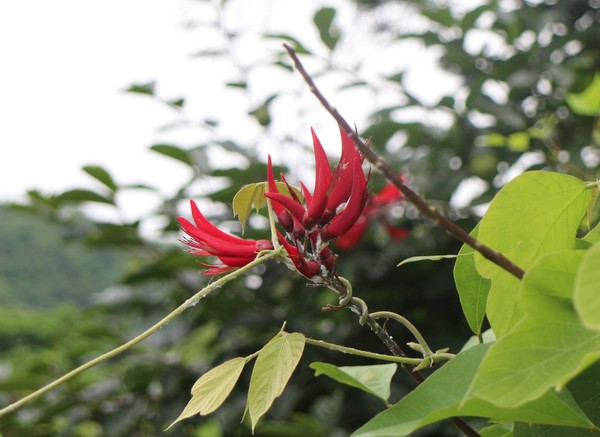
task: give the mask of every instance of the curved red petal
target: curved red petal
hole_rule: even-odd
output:
[[[312,135],[316,169],[315,178],[315,187],[312,200],[308,209],[308,217],[315,221],[319,219],[325,208],[327,203],[327,196],[332,180],[332,173],[327,156],[320,142],[313,129],[311,128]],[[306,223],[305,226],[310,227]]]

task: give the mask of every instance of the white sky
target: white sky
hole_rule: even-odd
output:
[[[238,108],[235,98],[218,88],[225,78],[235,79],[235,75],[225,67],[191,60],[189,55],[200,49],[210,47],[209,34],[185,29],[182,24],[191,18],[199,19],[197,7],[202,3],[185,0],[107,0],[100,2],[77,0],[15,0],[0,2],[0,201],[21,199],[26,190],[35,188],[47,193],[78,187],[93,187],[97,184],[80,169],[85,164],[105,166],[120,184],[146,182],[158,185],[167,192],[179,186],[191,174],[184,166],[147,150],[149,146],[163,139],[157,129],[176,120],[176,114],[169,108],[147,97],[122,92],[130,83],[157,80],[159,93],[169,98],[186,97],[189,101],[188,109],[196,115],[220,117],[231,130],[239,130],[251,124],[247,116],[243,121],[235,114],[245,115],[248,108]],[[239,3],[231,18],[273,33],[288,32],[309,43],[319,40],[310,19],[315,10],[324,4],[316,0],[254,0]],[[401,64],[411,63],[416,65],[407,76],[407,83],[414,85],[413,93],[434,102],[439,93],[432,89],[432,83],[455,90],[456,83],[439,81],[430,55],[419,64],[415,63],[418,48],[412,46],[403,58],[383,49],[377,62],[368,62],[369,50],[362,52],[357,48],[355,61],[366,61],[374,77],[386,68],[396,69]],[[342,97],[337,100],[349,120],[357,120],[370,109],[367,100],[360,104]],[[322,113],[320,119],[329,130],[324,135],[339,141],[333,123]],[[255,71],[254,90],[271,85],[269,78]],[[264,48],[248,45],[239,56],[261,56]],[[351,29],[349,47],[359,47],[360,29]],[[339,13],[352,21],[352,12],[340,7]],[[313,99],[306,90],[306,99]],[[299,26],[311,26],[310,31]],[[265,153],[277,153],[267,148]]]
[[[177,2],[139,0],[91,2],[78,0],[27,0],[0,2],[0,145],[0,199],[16,199],[27,189],[36,188],[51,192],[90,183],[90,179],[79,168],[87,163],[107,166],[118,178],[131,178],[132,182],[141,174],[155,174],[157,164],[163,165],[163,161],[153,157],[146,149],[152,143],[155,129],[172,118],[171,110],[149,99],[122,92],[132,81],[140,82],[172,75],[183,66],[191,48],[179,23]]]

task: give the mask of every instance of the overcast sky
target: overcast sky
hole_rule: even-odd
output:
[[[224,82],[223,72],[190,59],[190,54],[201,48],[210,47],[209,34],[192,32],[184,26],[191,18],[198,19],[197,5],[204,3],[187,0],[106,0],[102,2],[75,0],[24,0],[0,2],[0,159],[0,200],[20,200],[27,189],[38,189],[50,193],[81,186],[94,187],[94,181],[80,170],[83,165],[92,164],[107,167],[119,183],[154,182],[160,177],[160,187],[168,192],[190,177],[183,166],[148,151],[148,146],[162,139],[158,128],[174,121],[177,115],[168,107],[146,97],[123,92],[130,84],[156,80],[161,94],[174,98],[185,95],[192,111],[220,116],[236,130],[245,122],[230,116],[222,98],[214,96],[215,84]],[[249,2],[237,2],[232,15],[234,20],[260,26],[267,32],[287,32],[301,36],[303,43],[318,41],[311,19],[314,9],[324,4],[316,0],[300,2],[291,0],[253,0]],[[415,64],[406,81],[414,83],[413,93],[427,99],[433,91],[432,83],[443,86],[442,80],[432,80],[436,73],[431,56],[424,56],[421,63],[416,63],[416,46],[403,57],[382,55],[376,62],[368,62],[369,50],[360,52],[361,34],[357,26],[347,33],[355,55],[364,58],[374,74],[383,74],[388,60],[396,70],[402,62]],[[355,120],[361,116],[350,111],[368,110],[368,103],[340,102],[350,120]],[[240,55],[261,56],[261,50],[249,47]],[[338,9],[340,15],[351,13],[347,7]],[[325,135],[337,135],[333,124]],[[269,77],[263,79],[268,87]],[[334,6],[341,1],[330,1]],[[450,82],[446,87],[457,87]],[[302,26],[311,26],[308,32]],[[306,98],[313,99],[307,91]]]

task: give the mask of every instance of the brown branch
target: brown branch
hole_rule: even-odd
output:
[[[405,184],[381,157],[377,156],[354,131],[348,123],[328,101],[316,86],[314,81],[305,69],[293,48],[287,44],[282,44],[294,62],[296,68],[302,76],[312,92],[323,106],[337,122],[342,129],[351,137],[356,146],[369,162],[403,193],[404,197],[409,201],[423,214],[461,241],[474,249],[487,259],[519,279],[523,277],[524,271],[519,267],[500,253],[492,249],[470,235],[439,212]]]

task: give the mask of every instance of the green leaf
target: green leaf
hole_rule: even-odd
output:
[[[338,367],[331,364],[320,362],[310,363],[310,367],[315,370],[315,376],[325,375],[341,383],[357,388],[374,395],[385,401],[389,398],[391,380],[397,369],[396,363],[389,364],[360,366],[354,366]]]
[[[260,182],[258,183],[248,184],[241,188],[235,195],[232,203],[234,216],[237,216],[242,226],[242,232],[244,229],[245,225],[253,207],[258,211],[261,208],[266,204],[266,198],[264,195],[268,188],[267,182]],[[276,182],[277,188],[279,193],[291,196],[287,185],[282,182]],[[301,192],[295,188],[292,188],[296,196],[301,200],[303,199]]]
[[[575,283],[574,302],[576,310],[583,324],[588,328],[600,331],[600,243],[595,243],[585,254],[577,272]]]
[[[93,166],[84,166],[83,169],[88,174],[96,179],[113,191],[116,191],[118,187],[107,170],[99,166]]]
[[[167,429],[167,430],[180,421],[195,415],[208,415],[217,409],[226,399],[236,384],[247,361],[247,358],[238,357],[225,362],[209,371],[200,377],[193,386],[191,392],[193,396],[180,415]]]
[[[477,335],[481,334],[481,329],[485,316],[487,299],[490,287],[490,280],[481,276],[477,271],[475,264],[474,249],[464,243],[458,254],[459,256],[455,264],[454,271],[454,278],[462,309],[470,329]],[[472,237],[477,238],[479,225],[477,225],[470,234]]]
[[[519,152],[523,152],[529,150],[530,138],[527,132],[517,132],[508,136],[507,141],[508,148],[512,151]]]
[[[600,223],[599,223],[594,227],[581,239],[591,244],[595,244],[599,242],[600,242]]]
[[[94,202],[110,204],[115,204],[112,200],[95,192],[89,190],[81,189],[74,189],[62,193],[56,197],[56,200],[60,202],[73,202],[77,203],[84,202]]]
[[[420,256],[416,256],[410,257],[404,260],[397,265],[397,267],[399,267],[405,264],[427,260],[428,261],[437,261],[443,259],[452,259],[457,257],[459,255],[455,255],[454,254],[450,255],[440,255]]]
[[[268,126],[271,122],[271,118],[270,114],[269,107],[272,102],[277,96],[276,94],[269,97],[259,106],[248,112],[248,114],[254,117],[261,126]]]
[[[592,81],[586,89],[579,93],[570,93],[566,95],[566,100],[571,110],[575,113],[580,115],[597,116],[600,114],[600,73],[596,73]]]
[[[598,436],[600,425],[600,362],[587,369],[575,379],[568,384],[567,387],[577,405],[579,405],[583,411],[595,426],[595,429],[585,429],[579,428],[544,425],[533,425],[520,423],[515,425],[515,436],[526,437],[534,436],[545,437],[589,437]]]
[[[484,428],[479,430],[478,432],[481,437],[513,437],[513,432],[514,424],[511,422],[503,424],[495,424]]]
[[[577,426],[589,426],[589,422],[581,412],[569,402],[564,393],[547,392],[543,397],[517,408],[499,408],[489,403],[475,399],[462,401],[479,366],[491,345],[483,344],[462,352],[430,376],[420,385],[395,405],[379,414],[353,434],[354,437],[399,436],[409,435],[414,431],[424,426],[449,417],[462,416],[490,417],[495,421],[509,421],[516,420],[535,423],[546,423]]]
[[[282,332],[273,338],[259,353],[252,373],[248,395],[248,409],[253,431],[260,417],[266,413],[276,398],[280,396],[300,359],[304,350],[305,338],[301,333],[291,333]]]
[[[127,92],[148,95],[154,95],[155,91],[156,82],[154,81],[143,83],[133,84],[128,88],[124,90]]]
[[[155,144],[150,147],[150,151],[151,150],[179,161],[190,166],[193,166],[193,161],[188,152],[180,147],[169,144]]]
[[[573,309],[571,300],[577,267],[581,262],[584,251],[567,250],[550,253],[542,257],[531,267],[523,279],[518,305],[523,308],[525,316],[512,332],[497,341],[485,358],[469,391],[468,398],[480,398],[504,408],[518,406],[541,396],[552,388],[560,390],[579,373],[600,358],[600,332],[594,332],[581,325]]]
[[[538,171],[533,171],[522,174],[507,184],[492,201],[488,210],[479,224],[478,239],[499,252],[526,271],[542,254],[557,250],[574,248],[576,241],[576,235],[579,224],[584,216],[592,193],[579,179],[563,174]],[[477,271],[484,277],[492,281],[487,303],[487,317],[498,338],[509,332],[521,317],[521,311],[516,303],[519,280],[476,252],[475,257]]]
[[[329,7],[324,7],[317,11],[313,19],[314,23],[318,29],[321,40],[330,50],[334,50],[339,40],[340,36],[339,30],[332,26],[334,18],[336,14],[336,9]]]

